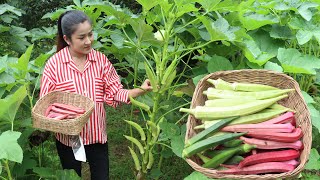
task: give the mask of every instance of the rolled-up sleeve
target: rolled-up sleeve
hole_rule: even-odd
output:
[[[128,100],[129,91],[127,89],[123,89],[123,85],[121,83],[120,78],[115,69],[109,61],[107,61],[106,65],[106,69],[104,74],[105,88],[105,95],[104,99],[107,104],[113,107],[119,106],[120,102],[128,103],[127,104],[131,101]]]
[[[56,80],[55,78],[54,67],[50,60],[49,60],[45,66],[42,76],[40,84],[40,97],[42,97],[55,89]]]

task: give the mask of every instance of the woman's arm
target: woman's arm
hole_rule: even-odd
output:
[[[142,84],[140,88],[136,88],[128,90],[129,92],[128,98],[130,97],[134,98],[142,95],[152,90],[152,87],[149,79],[146,79],[143,84]]]

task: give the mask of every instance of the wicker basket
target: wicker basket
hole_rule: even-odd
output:
[[[297,90],[288,94],[288,98],[282,99],[279,103],[296,111],[295,117],[297,122],[297,126],[300,126],[304,135],[302,139],[304,147],[300,156],[300,164],[291,172],[275,174],[253,175],[230,175],[218,174],[216,170],[201,167],[202,162],[197,156],[193,156],[185,160],[195,170],[211,178],[219,178],[242,179],[267,179],[288,178],[292,178],[298,175],[303,169],[308,159],[310,153],[312,138],[312,128],[310,114],[304,101],[298,84],[293,78],[282,73],[265,70],[234,70],[230,71],[222,71],[209,74],[199,81],[192,98],[191,108],[194,108],[199,105],[204,105],[205,100],[207,100],[206,96],[201,93],[212,85],[205,81],[210,78],[215,79],[221,78],[222,79],[229,82],[234,82],[255,83],[269,85],[283,89],[290,88]],[[185,140],[186,141],[197,133],[193,128],[200,124],[200,120],[196,119],[193,115],[188,115],[187,130]]]
[[[82,130],[85,124],[87,123],[94,108],[94,102],[87,97],[74,93],[57,91],[53,91],[39,99],[32,110],[33,127],[45,130],[64,134],[69,135],[78,135]],[[86,109],[86,112],[80,116],[74,119],[59,120],[48,118],[44,116],[46,110],[49,106],[55,102],[60,103],[71,105],[82,108]]]

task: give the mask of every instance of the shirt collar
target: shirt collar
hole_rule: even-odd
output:
[[[69,63],[72,58],[69,50],[68,46],[60,50],[60,58],[61,58],[63,63]],[[87,56],[87,59],[90,61],[96,61],[97,57],[96,59],[96,51],[92,48],[90,52]]]

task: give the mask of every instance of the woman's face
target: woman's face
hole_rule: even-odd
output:
[[[75,31],[71,36],[71,41],[67,38],[65,37],[66,42],[68,43],[71,51],[78,54],[85,54],[85,55],[90,53],[94,39],[93,35],[92,28],[91,24],[87,21],[81,23],[77,26]]]

